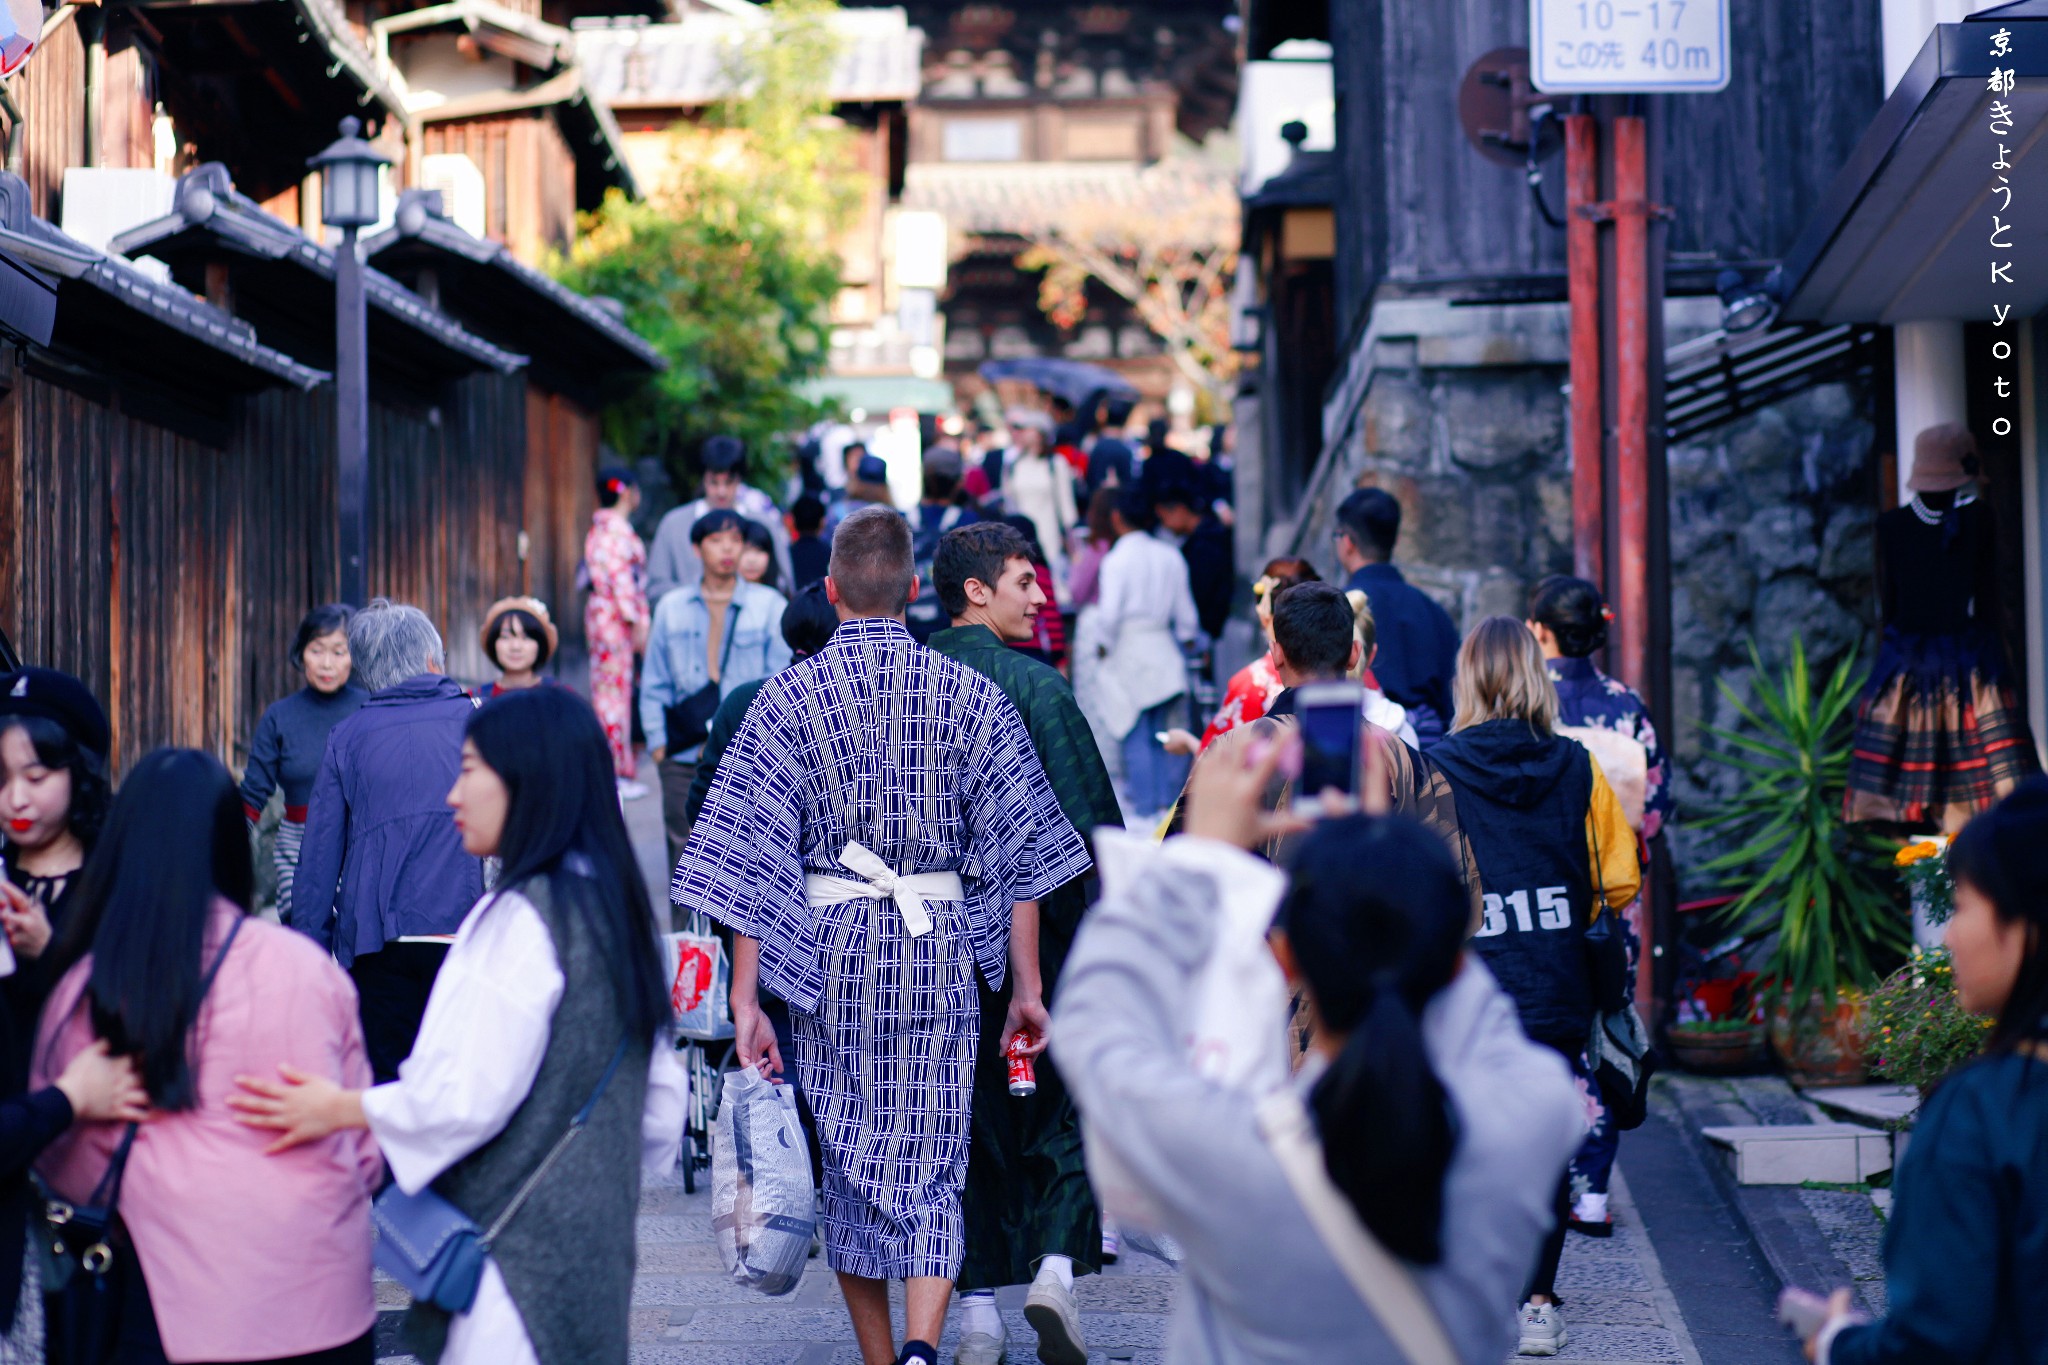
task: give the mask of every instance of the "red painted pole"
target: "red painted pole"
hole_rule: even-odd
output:
[[[1649,464],[1650,358],[1648,343],[1648,218],[1645,122],[1640,116],[1622,116],[1613,122],[1614,154],[1616,311],[1618,564],[1615,585],[1619,677],[1641,691],[1649,690],[1649,633],[1648,548],[1651,486]]]
[[[1570,362],[1569,366],[1573,525],[1576,575],[1597,584],[1604,583],[1604,426],[1601,385],[1600,291],[1597,224],[1585,211],[1598,199],[1598,131],[1594,115],[1574,114],[1565,117],[1567,246]]]

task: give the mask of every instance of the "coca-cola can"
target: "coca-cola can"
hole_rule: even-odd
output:
[[[1012,1038],[1006,1053],[1008,1068],[1008,1089],[1012,1096],[1023,1097],[1035,1094],[1037,1088],[1035,1078],[1035,1058],[1025,1050],[1029,1045],[1029,1041],[1025,1035],[1019,1034]]]

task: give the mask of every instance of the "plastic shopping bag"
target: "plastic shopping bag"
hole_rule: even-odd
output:
[[[735,1032],[730,1011],[730,966],[721,940],[710,934],[673,933],[663,936],[668,963],[672,1005],[678,1036],[699,1041],[715,1041],[733,1038]]]
[[[799,1123],[793,1087],[771,1083],[751,1066],[725,1074],[720,1107],[712,1129],[712,1227],[724,1267],[735,1282],[774,1297],[788,1294],[800,1284],[816,1224],[809,1152]]]

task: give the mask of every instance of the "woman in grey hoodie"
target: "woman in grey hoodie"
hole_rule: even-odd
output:
[[[1272,947],[1291,983],[1305,988],[1315,1016],[1310,1055],[1294,1081],[1319,1136],[1327,1174],[1361,1221],[1414,1275],[1460,1361],[1499,1361],[1510,1349],[1517,1298],[1552,1217],[1551,1192],[1584,1131],[1584,1111],[1559,1056],[1524,1037],[1513,1005],[1465,946],[1470,906],[1454,861],[1438,836],[1398,816],[1327,819],[1301,842],[1275,922]],[[1093,910],[1063,974],[1051,1045],[1083,1114],[1092,1148],[1112,1156],[1184,1251],[1187,1281],[1165,1355],[1179,1365],[1298,1365],[1404,1359],[1315,1228],[1259,1128],[1257,1095],[1203,1078],[1186,1053],[1189,1008],[1226,898],[1275,895],[1273,870],[1245,851],[1272,835],[1276,820],[1259,802],[1281,753],[1253,760],[1246,745],[1218,745],[1197,769],[1188,791],[1186,835],[1168,842],[1155,863]]]

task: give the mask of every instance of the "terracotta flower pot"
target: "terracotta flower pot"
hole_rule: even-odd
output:
[[[1841,1086],[1862,1084],[1868,1077],[1867,1046],[1867,1002],[1862,992],[1846,989],[1838,992],[1836,1002],[1831,1009],[1817,992],[1795,1010],[1782,998],[1771,1010],[1769,1027],[1771,1044],[1792,1084],[1803,1086]]]
[[[1674,1061],[1685,1070],[1698,1074],[1717,1075],[1740,1074],[1758,1069],[1767,1059],[1764,1027],[1760,1024],[1746,1029],[1694,1031],[1679,1025],[1666,1030],[1666,1041]]]

